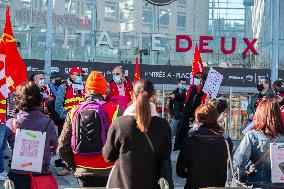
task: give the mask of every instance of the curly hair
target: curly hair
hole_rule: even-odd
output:
[[[33,82],[29,81],[28,81],[17,86],[15,91],[13,101],[14,99],[15,107],[18,108],[20,110],[28,112],[37,109],[40,105],[42,100],[42,96],[41,96],[39,87]]]

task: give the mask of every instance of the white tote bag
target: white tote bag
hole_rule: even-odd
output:
[[[15,140],[12,159],[11,167],[12,168],[10,169],[27,171],[36,172],[40,173],[42,169],[43,158],[45,145],[46,137],[46,132],[36,131],[21,129],[17,129],[16,131]]]

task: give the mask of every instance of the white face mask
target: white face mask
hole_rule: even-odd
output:
[[[194,78],[194,85],[198,86],[199,85],[201,84],[200,79],[196,78]]]
[[[38,80],[38,85],[39,87],[43,87],[44,85],[44,79],[40,79],[42,80]]]

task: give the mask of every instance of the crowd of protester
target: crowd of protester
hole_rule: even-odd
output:
[[[121,66],[113,68],[113,79],[108,83],[102,74],[93,70],[83,82],[84,71],[78,67],[72,68],[69,73],[69,78],[64,81],[63,76],[56,72],[51,75],[49,85],[44,84],[44,73],[37,73],[31,76],[28,81],[18,86],[12,94],[13,106],[16,110],[15,116],[7,121],[4,132],[0,131],[0,180],[9,179],[14,182],[16,189],[24,189],[31,188],[31,176],[51,175],[50,166],[51,157],[57,154],[60,158],[55,161],[55,166],[63,168],[57,173],[60,177],[73,172],[78,181],[80,187],[104,187],[130,189],[173,188],[172,171],[176,171],[178,176],[187,179],[184,188],[189,189],[212,187],[223,187],[236,178],[239,184],[256,187],[269,188],[271,183],[271,165],[269,151],[269,144],[275,142],[284,143],[284,129],[282,111],[284,103],[284,92],[281,81],[276,81],[272,86],[269,78],[259,80],[257,87],[258,92],[252,99],[248,107],[248,125],[253,121],[253,127],[245,134],[240,146],[234,146],[232,141],[225,131],[225,125],[228,109],[227,100],[212,98],[202,90],[206,79],[206,73],[197,73],[187,89],[187,79],[181,77],[178,82],[178,87],[169,96],[169,112],[171,117],[170,121],[159,117],[155,104],[155,91],[153,83],[147,79],[141,79],[133,85]],[[6,173],[3,162],[7,143],[13,153],[17,129],[22,129],[45,132],[46,138],[41,172],[30,172],[11,169]],[[177,161],[176,170],[172,170],[171,159],[172,147],[175,151],[180,150]],[[229,164],[229,159],[233,155],[233,168]],[[233,170],[233,175],[229,173],[229,169]]]

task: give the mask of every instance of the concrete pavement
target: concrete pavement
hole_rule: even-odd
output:
[[[54,166],[54,162],[58,157],[57,158],[56,156],[52,158],[50,167],[53,174],[56,178],[59,186],[59,189],[71,188],[75,188],[79,187],[79,186],[76,179],[73,174],[66,176],[57,176],[57,171],[61,169]],[[175,167],[178,154],[178,152],[172,152],[171,158],[172,160],[173,178],[175,187],[175,189],[183,189],[183,187],[185,183],[185,179],[182,179],[176,176],[175,171]],[[5,182],[1,181],[3,182],[0,181],[0,189],[4,189],[3,184]],[[5,164],[8,170],[8,160],[5,160]],[[11,157],[11,153],[8,152],[8,153]]]

